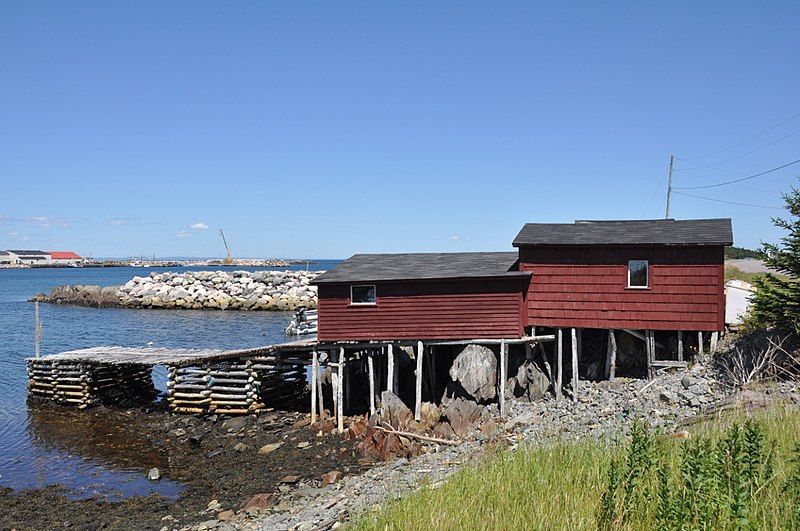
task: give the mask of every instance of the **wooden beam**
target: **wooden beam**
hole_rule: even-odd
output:
[[[561,399],[562,395],[563,373],[563,330],[560,328],[557,329],[557,378],[555,388],[556,399]]]
[[[314,424],[317,419],[317,381],[319,376],[318,373],[318,353],[315,349],[312,353],[311,398],[311,423]]]
[[[573,402],[577,402],[578,384],[578,350],[576,333],[576,329],[572,327],[571,331],[572,363],[572,386]]]
[[[370,411],[370,415],[375,415],[375,379],[374,368],[373,353],[369,351],[367,359],[368,365],[369,391],[370,395],[369,399]]]
[[[698,355],[703,353],[703,335],[702,331],[698,331],[697,333],[698,339]]]
[[[505,400],[507,373],[507,364],[506,366],[507,359],[506,346],[504,342],[501,342],[500,347],[500,366],[499,371],[500,375],[499,408],[501,418],[505,418]]]
[[[387,352],[387,391],[394,393],[394,371],[395,373],[394,361],[393,344],[389,343],[386,348]]]
[[[646,344],[647,360],[647,375],[648,379],[653,379],[653,370],[652,365],[654,358],[654,341],[653,334],[651,330],[647,330],[646,333],[647,340]]]
[[[616,362],[617,348],[615,336],[615,332],[612,328],[610,331],[609,329],[608,340],[607,367],[607,375],[608,379],[613,381],[615,378],[616,366]]]
[[[715,331],[711,333],[710,346],[710,351],[712,355],[716,354],[718,341],[718,333],[719,332]]]
[[[415,420],[419,421],[421,418],[422,386],[422,373],[424,349],[424,345],[422,341],[418,341],[416,356],[417,356],[416,363],[416,369],[415,374],[416,378],[415,397]]]
[[[542,358],[545,369],[546,369],[548,378],[555,389],[554,375],[549,361],[549,357],[543,344],[539,342],[538,348]]]
[[[622,329],[622,331],[639,339],[647,343],[648,339],[647,331],[643,334],[636,330]],[[666,347],[660,343],[656,343],[656,346],[663,349],[666,349]]]
[[[682,331],[677,331],[677,359],[682,362],[684,360],[683,337]]]
[[[539,336],[527,336],[519,338],[481,339],[448,340],[434,341],[425,341],[426,345],[440,346],[477,344],[480,345],[499,345],[501,342],[507,345],[543,342],[547,342],[555,340],[555,335],[543,335]]]

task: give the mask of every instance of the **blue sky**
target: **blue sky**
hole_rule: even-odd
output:
[[[662,217],[669,154],[688,159],[739,143],[799,113],[800,2],[703,2],[400,2],[4,2],[0,2],[0,248],[70,249],[95,256],[157,255],[216,256],[224,252],[216,230],[223,227],[235,255],[337,258],[359,252],[506,250],[523,222]],[[800,158],[799,116],[745,144],[714,156],[676,162],[675,186],[704,186],[769,169]],[[779,210],[738,206],[677,195],[673,197],[672,217],[733,217],[736,244],[750,246],[780,237],[769,221]],[[780,192],[795,183],[800,164],[740,184],[686,192],[726,201],[781,207]]]

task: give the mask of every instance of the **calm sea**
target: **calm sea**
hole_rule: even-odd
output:
[[[121,285],[136,275],[144,276],[152,272],[202,270],[210,268],[180,268],[82,268],[48,269],[0,269],[0,486],[16,489],[39,488],[53,484],[65,484],[72,496],[81,497],[99,494],[114,498],[121,489],[127,494],[145,494],[155,491],[173,495],[179,487],[167,481],[152,483],[147,481],[139,467],[129,465],[126,456],[136,452],[136,448],[128,448],[110,433],[92,440],[92,444],[104,447],[93,453],[94,457],[76,452],[71,440],[86,437],[86,425],[77,430],[73,426],[86,420],[85,416],[71,414],[51,419],[26,404],[27,390],[25,359],[34,355],[34,307],[27,300],[37,293],[65,284]],[[253,347],[287,340],[283,330],[291,318],[291,313],[175,310],[103,309],[41,304],[40,308],[43,332],[41,353],[46,354],[72,349],[103,345],[146,346],[196,348],[240,348]],[[339,261],[324,260],[311,265],[311,269],[330,269]],[[157,372],[153,375],[158,387],[163,386],[164,375]],[[265,268],[217,268],[232,270],[256,270]],[[101,426],[100,430],[114,430],[113,426]]]

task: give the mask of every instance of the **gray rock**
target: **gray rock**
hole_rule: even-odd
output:
[[[413,424],[414,420],[414,416],[408,407],[395,395],[391,392],[387,390],[381,394],[381,411],[382,419],[390,424],[394,429],[403,431]]]
[[[495,354],[488,348],[477,345],[468,345],[455,359],[449,373],[452,380],[459,383],[469,396],[478,401],[488,401],[493,399],[497,396],[496,386],[497,362]]]
[[[147,476],[148,480],[153,481],[159,481],[161,477],[160,469],[156,468],[151,468],[148,472]]]

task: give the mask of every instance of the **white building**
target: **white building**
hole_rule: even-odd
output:
[[[7,251],[0,251],[0,266],[10,266],[16,264],[16,258],[12,254]]]
[[[7,252],[11,254],[17,265],[46,265],[50,263],[51,259],[50,253],[38,250],[17,250],[9,249]]]

